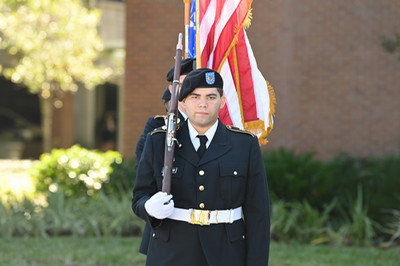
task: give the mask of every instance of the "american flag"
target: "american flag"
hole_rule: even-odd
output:
[[[251,13],[251,0],[191,0],[191,21],[189,31],[189,51],[189,58],[197,57],[197,67],[206,67],[214,69],[220,73],[224,81],[224,94],[227,99],[227,104],[219,113],[220,120],[227,125],[232,125],[252,132],[258,136],[261,144],[267,144],[266,136],[272,131],[276,100],[273,89],[265,79],[259,70],[245,30],[250,25]]]

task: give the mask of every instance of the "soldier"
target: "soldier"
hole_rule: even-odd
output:
[[[155,115],[157,116],[150,117],[146,123],[145,128],[144,126],[144,131],[139,138],[138,142],[137,142],[135,154],[136,154],[137,161],[139,161],[141,154],[143,150],[144,144],[148,133],[155,129],[164,125],[165,125],[164,117],[166,116],[162,115]],[[164,104],[166,108],[167,109],[168,109],[169,103],[171,96],[169,89],[170,84],[169,86],[168,84],[162,96],[162,100],[164,100]]]
[[[137,161],[136,168],[140,159],[147,136],[151,131],[164,125],[165,125],[165,115],[157,115],[149,118],[145,126],[144,131],[140,137],[136,146],[136,150],[135,152]],[[168,111],[171,97],[171,93],[172,87],[171,83],[173,82],[174,66],[167,72],[166,78],[169,83],[163,93],[162,98],[167,111]],[[191,58],[182,60],[180,74],[180,82],[182,83],[187,74],[191,72],[195,67],[195,59]],[[147,254],[147,249],[150,236],[150,228],[147,222],[143,234],[141,245],[139,251],[144,254]],[[188,117],[185,113],[184,108],[181,103],[179,103],[178,110],[178,123],[182,123]]]
[[[166,124],[164,120],[165,116],[161,115],[155,115],[157,116],[150,117],[146,123],[144,131],[139,138],[138,142],[136,146],[136,150],[135,152],[137,161],[139,161],[141,156],[145,141],[148,133],[157,128]],[[168,72],[166,76],[167,81],[170,83],[166,88],[163,93],[162,98],[167,111],[168,111],[169,107],[169,103],[171,98],[171,93],[172,87],[171,83],[173,82],[174,66]],[[195,59],[191,58],[182,60],[181,66],[180,77],[180,82],[182,83],[187,74],[191,72],[195,67]],[[183,109],[182,103],[178,105],[178,117],[180,122],[183,122],[187,117]]]
[[[269,197],[265,169],[257,137],[249,132],[229,126],[224,126],[218,119],[218,112],[225,104],[226,99],[223,95],[223,78],[214,70],[202,68],[189,73],[183,83],[179,97],[189,118],[178,128],[176,136],[181,145],[176,149],[172,172],[171,196],[161,192],[163,173],[165,130],[161,128],[155,130],[148,136],[138,168],[136,182],[133,191],[132,210],[151,225],[151,237],[148,249],[146,265],[268,265],[270,234],[270,220]]]

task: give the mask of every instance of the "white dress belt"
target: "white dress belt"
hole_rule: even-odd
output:
[[[231,223],[242,218],[242,207],[236,207],[238,208],[227,210],[213,210],[215,211],[192,209],[188,209],[174,208],[174,213],[167,218],[179,221],[184,221],[193,224],[206,225],[222,223]]]

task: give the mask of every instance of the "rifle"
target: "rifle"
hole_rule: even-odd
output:
[[[169,110],[167,114],[167,129],[165,141],[164,162],[162,191],[170,194],[171,190],[172,168],[175,146],[180,142],[175,138],[176,134],[177,123],[178,109],[178,90],[182,57],[182,33],[179,33],[178,38],[178,42],[176,50],[175,63],[174,70],[173,85],[171,95],[171,99],[170,106]]]

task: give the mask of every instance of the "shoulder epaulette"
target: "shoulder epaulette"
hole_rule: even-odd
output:
[[[162,132],[166,132],[167,130],[167,128],[164,124],[164,126],[157,128],[156,128],[149,134],[152,135],[156,133]]]
[[[168,119],[168,115],[155,115],[154,118],[155,119],[163,118],[164,120]],[[181,123],[179,116],[177,119],[177,123],[180,124],[180,121]]]
[[[165,132],[163,133],[167,132],[167,126],[165,125],[163,126],[155,129],[149,134],[152,135],[156,133],[163,132]],[[178,131],[180,127],[181,126],[177,125],[176,131]]]
[[[169,116],[165,115],[156,115],[155,114],[154,119],[158,119],[161,118],[165,119]]]
[[[229,125],[226,125],[226,128],[231,131],[234,132],[240,133],[247,134],[253,137],[256,137],[256,135],[249,131],[241,129],[240,128]]]

